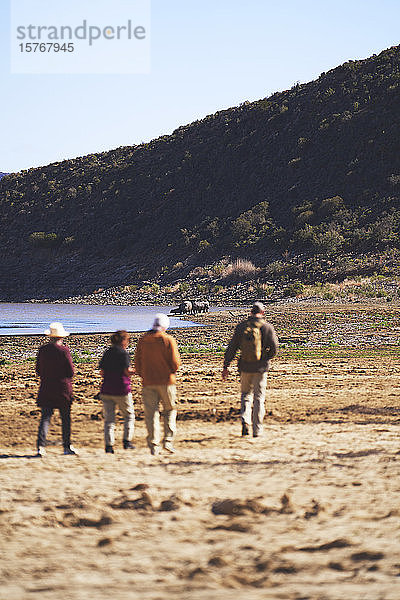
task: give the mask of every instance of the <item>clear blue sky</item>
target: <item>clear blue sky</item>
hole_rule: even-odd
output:
[[[254,100],[291,87],[297,81],[306,82],[349,59],[365,58],[390,46],[400,43],[400,0],[273,0],[152,0],[151,54],[152,64],[150,75],[10,75],[9,57],[10,13],[8,0],[0,0],[0,90],[1,130],[0,171],[10,172],[118,147],[140,143],[171,132],[177,127],[224,108],[236,105],[246,100]],[[97,0],[81,0],[90,4]],[[69,0],[53,0],[61,3]]]

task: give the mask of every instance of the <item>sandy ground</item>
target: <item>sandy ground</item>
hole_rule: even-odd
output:
[[[0,349],[3,360],[0,393],[0,600],[23,600],[34,597],[72,600],[120,598],[149,600],[182,599],[330,599],[397,600],[400,596],[400,418],[399,307],[279,307],[269,315],[285,343],[269,375],[265,429],[263,438],[241,438],[238,417],[238,381],[234,374],[223,386],[220,380],[221,359],[219,345],[225,345],[240,312],[203,317],[205,327],[175,333],[185,360],[178,379],[180,417],[175,454],[151,457],[146,447],[138,381],[134,385],[138,416],[134,451],[121,450],[122,425],[118,422],[116,455],[103,454],[101,407],[93,397],[99,386],[95,363],[107,343],[107,336],[72,336],[68,344],[77,353],[76,400],[73,409],[73,439],[81,451],[79,458],[61,455],[59,418],[55,417],[49,437],[48,455],[43,459],[33,458],[39,414],[35,405],[36,384],[32,359],[42,338],[2,339]]]

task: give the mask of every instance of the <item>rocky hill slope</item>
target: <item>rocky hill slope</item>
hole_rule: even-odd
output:
[[[400,47],[394,47],[363,61],[348,61],[311,82],[258,101],[221,111],[176,130],[173,134],[139,146],[126,147],[11,174],[0,180],[0,300],[61,296],[89,292],[98,287],[137,283],[141,279],[169,273],[176,263],[183,263],[183,270],[214,261],[225,255],[251,258],[262,266],[282,256],[341,256],[351,254],[388,252],[399,246],[400,211]]]

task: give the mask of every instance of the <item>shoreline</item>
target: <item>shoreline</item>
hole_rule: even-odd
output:
[[[327,299],[316,296],[298,296],[280,297],[276,299],[260,298],[256,294],[246,299],[239,299],[235,296],[228,296],[221,299],[211,298],[210,303],[214,308],[219,309],[231,306],[238,309],[244,309],[251,306],[254,301],[260,301],[266,306],[280,306],[293,305],[305,306],[312,305],[321,306],[358,304],[400,305],[400,298],[395,297],[390,299],[383,298],[378,296],[374,297],[362,297],[356,298],[340,297]],[[0,300],[0,304],[22,304],[26,305],[37,304],[51,305],[96,306],[107,306],[112,307],[121,306],[134,306],[143,307],[147,306],[162,307],[168,306],[177,307],[186,297],[176,299],[166,298],[160,300],[156,298],[144,299],[142,300],[137,298],[124,300],[119,298],[111,303],[93,301],[93,295],[83,297],[79,297],[70,299],[41,299],[19,300]]]

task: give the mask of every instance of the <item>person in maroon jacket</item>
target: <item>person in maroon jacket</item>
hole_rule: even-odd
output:
[[[115,413],[117,408],[124,417],[124,429],[123,446],[125,450],[134,448],[132,441],[135,417],[131,388],[131,376],[134,372],[130,365],[130,358],[127,350],[130,340],[128,332],[124,330],[117,330],[111,337],[112,346],[104,352],[99,364],[100,371],[103,378],[100,395],[104,410],[104,428],[105,452],[114,454],[115,431]]]
[[[37,400],[37,404],[41,409],[41,420],[39,425],[37,445],[38,451],[36,456],[43,457],[46,453],[46,439],[51,419],[56,407],[59,411],[62,423],[62,436],[65,455],[76,455],[77,452],[70,443],[71,429],[72,380],[74,369],[70,352],[68,346],[63,344],[63,339],[70,334],[65,331],[62,323],[51,323],[48,329],[44,332],[50,339],[49,343],[42,345],[39,349],[36,359],[36,372],[40,379],[40,386]]]

